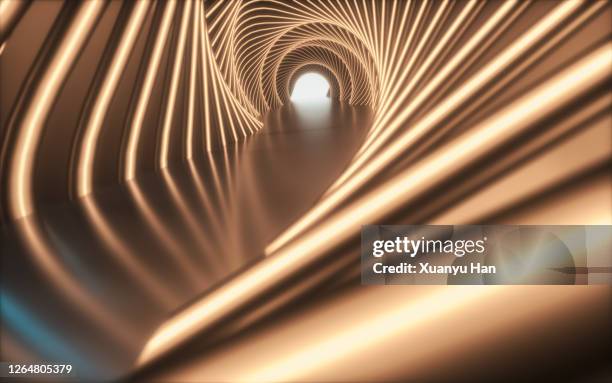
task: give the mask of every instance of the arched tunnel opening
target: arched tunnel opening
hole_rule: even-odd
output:
[[[0,7],[0,143],[1,363],[14,365],[28,363],[63,366],[62,373],[87,381],[484,381],[596,376],[605,366],[610,327],[609,263],[581,268],[572,263],[572,278],[551,278],[547,273],[568,271],[547,258],[546,282],[604,280],[601,286],[434,286],[438,284],[488,284],[451,276],[436,281],[411,279],[408,286],[367,286],[363,278],[363,229],[378,224],[380,236],[392,236],[395,225],[439,225],[447,232],[457,225],[558,225],[607,228],[612,222],[612,115],[610,106],[612,7],[606,1],[312,1],[238,0],[88,1],[2,0]],[[400,283],[391,275],[380,284]],[[561,351],[579,349],[579,356]]]
[[[321,74],[310,72],[301,75],[295,82],[290,99],[295,103],[324,101],[330,96],[330,86],[327,80]]]

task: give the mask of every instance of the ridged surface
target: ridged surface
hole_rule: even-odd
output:
[[[110,378],[144,369],[146,379],[175,380],[355,380],[448,379],[442,374],[405,366],[417,362],[449,361],[426,347],[405,351],[397,340],[419,339],[476,354],[472,340],[495,353],[483,356],[491,361],[514,348],[486,342],[511,325],[503,319],[516,313],[515,327],[524,348],[542,340],[544,352],[563,358],[555,343],[541,333],[543,321],[558,321],[559,331],[583,331],[581,340],[562,340],[562,346],[596,352],[609,337],[609,286],[568,290],[559,287],[431,288],[358,288],[360,225],[406,223],[612,224],[612,92],[612,8],[609,1],[326,1],[26,1],[3,0],[0,7],[1,125],[0,172],[4,234],[9,270],[27,270],[56,297],[60,319],[80,311],[77,334],[96,334],[73,347],[90,351],[96,374],[108,357]],[[330,83],[330,101],[319,109],[300,109],[288,100],[299,75],[319,71]],[[43,295],[11,278],[4,290],[20,296],[18,304],[45,307]],[[5,337],[10,350],[28,350],[28,342],[12,333]],[[68,264],[69,244],[91,255],[74,255],[89,273]],[[470,330],[470,337],[445,341],[452,324]],[[395,355],[374,367],[364,361],[369,354],[386,352]],[[75,336],[55,319],[46,319],[59,338]],[[471,325],[473,317],[484,317],[491,325],[483,330]],[[502,367],[481,370],[482,379],[497,377]],[[111,334],[100,351],[92,351],[95,339]],[[131,289],[118,307],[112,303],[123,289]],[[90,286],[91,273],[98,276],[101,293]],[[238,333],[235,342],[208,347]],[[525,359],[522,366],[540,365],[545,374],[547,366]],[[577,304],[592,317],[572,313]],[[139,301],[154,302],[149,309],[140,308]]]

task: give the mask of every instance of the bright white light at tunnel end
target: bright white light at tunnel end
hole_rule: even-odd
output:
[[[329,84],[323,76],[317,73],[309,72],[300,76],[297,80],[295,84],[290,98],[292,102],[299,103],[325,101],[327,101],[330,88]]]

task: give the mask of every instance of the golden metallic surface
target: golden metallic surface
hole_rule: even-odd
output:
[[[77,196],[82,197],[92,192],[93,164],[98,139],[103,122],[104,117],[107,111],[113,94],[116,89],[130,52],[133,48],[139,29],[141,28],[149,6],[149,2],[139,2],[130,17],[129,23],[126,27],[125,33],[121,40],[121,45],[117,49],[109,68],[107,74],[91,113],[90,119],[84,130],[80,154],[78,161],[77,186]]]
[[[386,286],[371,288],[353,289],[326,300],[317,306],[295,312],[242,337],[228,342],[207,353],[193,354],[174,363],[171,368],[156,375],[153,381],[173,381],[196,382],[204,378],[210,381],[431,381],[457,381],[486,380],[497,366],[507,363],[529,369],[537,363],[544,364],[547,358],[524,350],[539,349],[537,342],[523,332],[528,327],[542,338],[550,339],[571,331],[577,337],[591,337],[588,330],[578,325],[578,321],[585,316],[606,317],[606,308],[598,304],[609,296],[608,286],[594,286],[574,288],[546,286],[490,286],[485,288],[477,286],[425,287]],[[509,359],[496,360],[489,355],[503,349]],[[522,379],[519,371],[508,371],[505,378]],[[553,325],[546,320],[551,317],[564,319]],[[559,345],[571,347],[566,337],[559,341]],[[525,300],[525,295],[531,295],[531,299]]]
[[[21,218],[33,212],[32,182],[35,154],[44,128],[44,122],[61,87],[80,49],[85,42],[104,6],[103,1],[91,1],[82,5],[57,49],[40,81],[35,90],[31,101],[24,112],[14,145],[13,156],[11,160],[9,180],[9,202],[12,210],[11,214],[14,219]]]
[[[146,363],[220,321],[228,313],[247,303],[319,259],[329,254],[359,232],[361,224],[367,222],[380,222],[409,203],[425,190],[430,190],[457,171],[465,168],[497,147],[499,143],[507,141],[548,114],[565,106],[569,100],[580,97],[580,93],[601,85],[612,76],[612,44],[607,44],[595,52],[540,86],[472,129],[469,133],[453,141],[372,191],[330,216],[315,229],[305,233],[269,258],[176,315],[164,324],[149,341],[141,354],[140,363]],[[602,162],[610,161],[609,145],[605,145]],[[454,224],[467,222],[457,218]]]
[[[175,0],[169,0],[165,6],[161,23],[158,29],[150,59],[147,66],[145,77],[136,102],[136,107],[130,126],[125,158],[125,166],[123,179],[126,181],[132,180],[135,176],[138,151],[138,145],[147,107],[150,99],[154,84],[155,77],[158,71],[162,54],[165,46],[177,4]],[[168,100],[173,99],[172,94]]]
[[[29,4],[27,0],[5,0],[0,3],[0,56],[6,45],[6,43],[12,31]]]
[[[612,7],[609,1],[347,0],[243,0],[35,1],[0,0],[0,197],[2,272],[2,361],[71,359],[84,379],[164,381],[473,381],[599,377],[610,338],[610,286],[359,286],[359,237],[362,224],[612,224]],[[329,97],[317,104],[301,105],[290,100],[299,78],[310,71],[321,74],[329,84]]]

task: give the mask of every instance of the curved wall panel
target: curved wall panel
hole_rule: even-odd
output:
[[[2,342],[12,356],[42,357],[58,350],[39,349],[15,319],[30,309],[68,355],[77,355],[85,377],[122,378],[136,375],[150,381],[245,381],[448,380],[444,372],[419,366],[480,358],[494,366],[500,354],[515,353],[512,341],[572,364],[563,347],[589,350],[581,355],[598,355],[609,334],[609,286],[573,291],[539,286],[463,289],[459,287],[378,290],[359,286],[359,230],[366,224],[612,224],[612,7],[609,1],[527,1],[227,0],[48,1],[2,0],[0,7],[0,185],[3,257],[7,254],[3,301],[9,306]],[[320,109],[303,109],[289,100],[297,79],[306,72],[319,72],[330,84],[329,98]],[[546,375],[555,368],[517,352],[516,378],[526,365]],[[439,344],[454,352],[444,356],[424,347],[404,347],[416,337],[423,344]],[[559,333],[577,333],[582,336],[551,340],[549,321],[558,325]],[[478,370],[477,379],[494,380],[503,369]],[[453,337],[452,326],[469,329],[472,339]],[[373,367],[363,361],[378,354],[390,355]],[[486,318],[487,328],[475,326],[474,317]],[[72,318],[74,330],[57,319]],[[20,269],[35,281],[25,285]],[[458,381],[472,377],[458,372]]]

